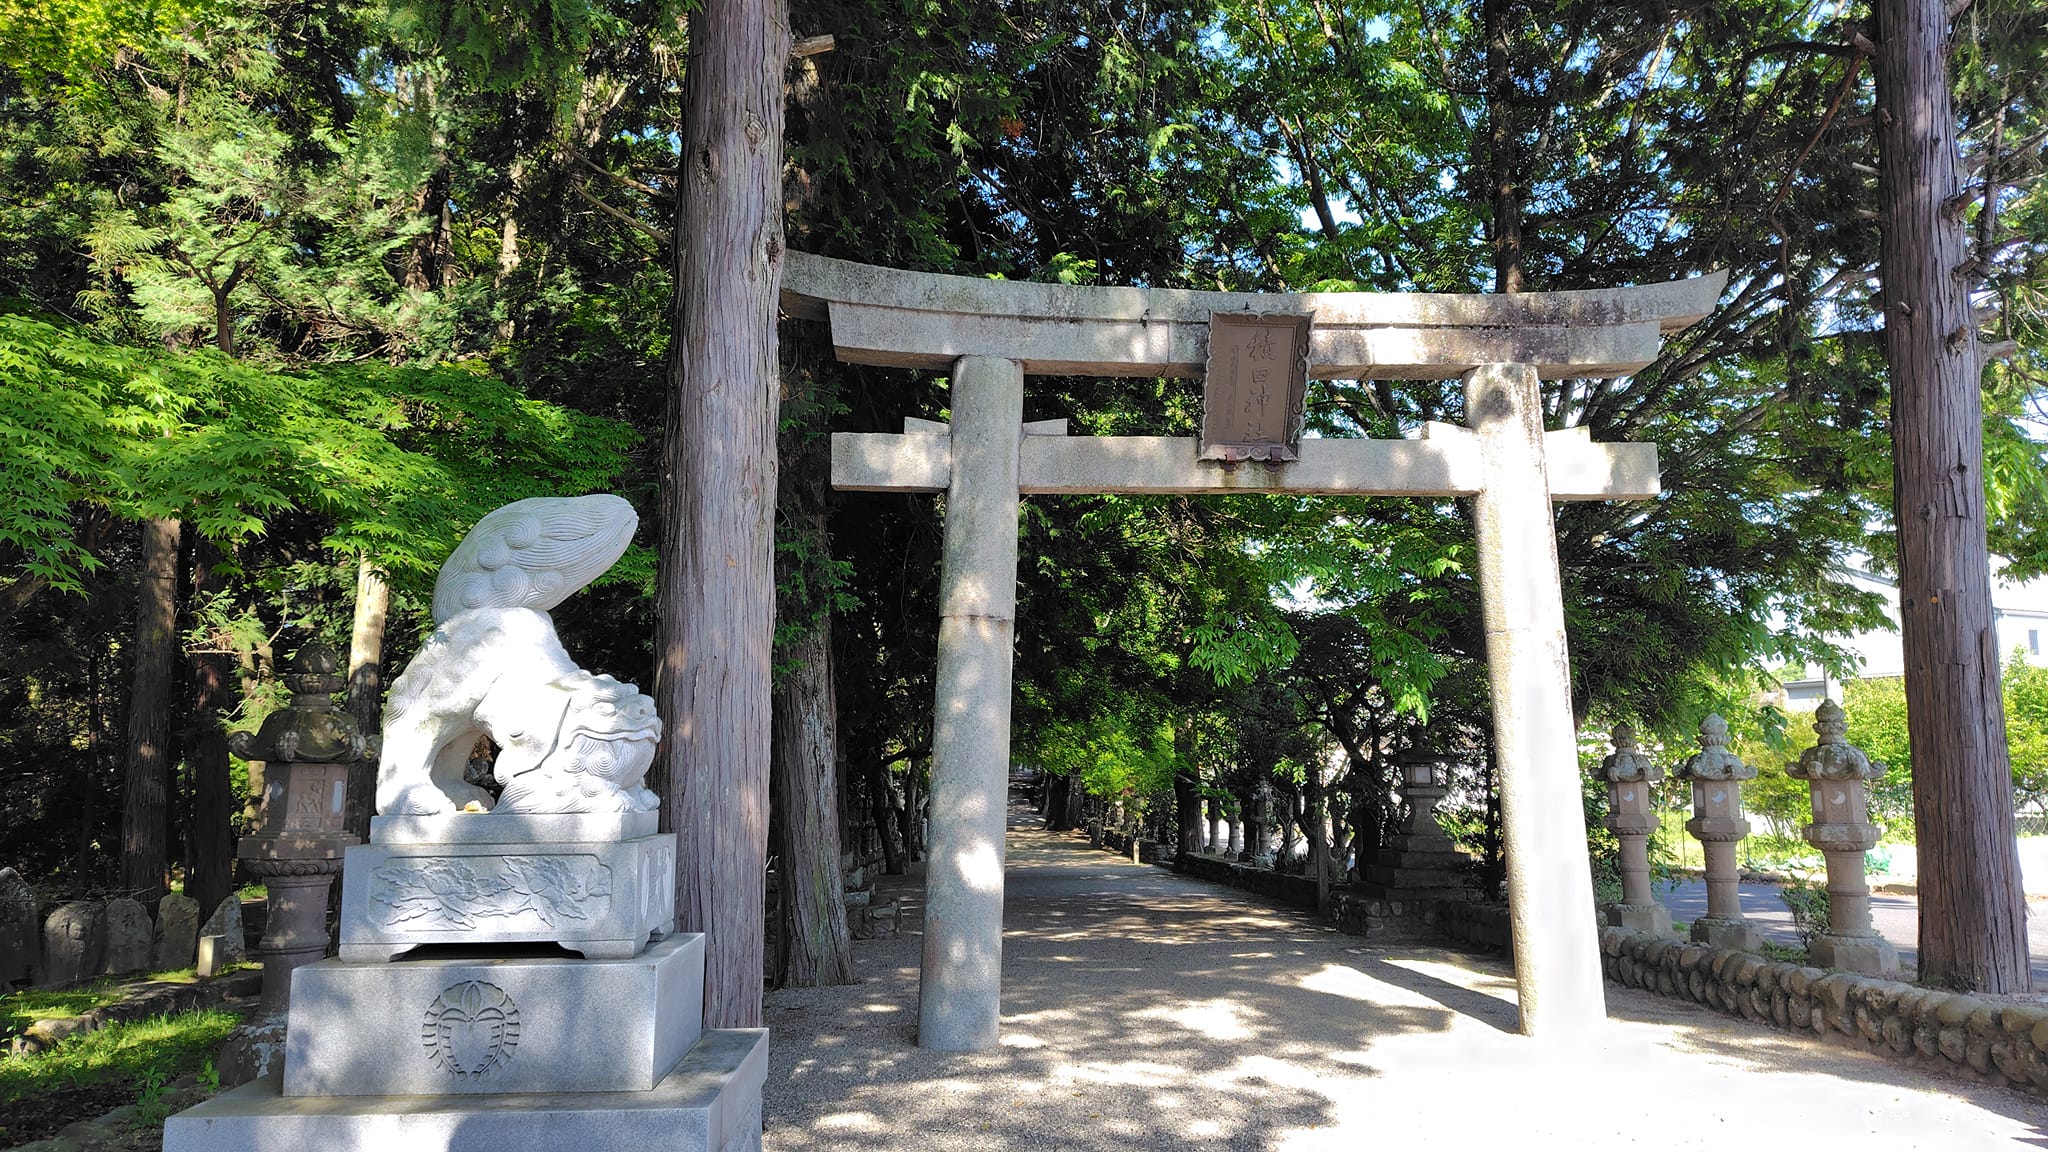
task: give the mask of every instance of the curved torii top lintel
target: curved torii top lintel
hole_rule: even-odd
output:
[[[1712,311],[1727,280],[1726,270],[1674,282],[1612,289],[1520,294],[1326,293],[1256,294],[1160,288],[1100,287],[996,280],[886,268],[791,251],[785,257],[780,305],[790,316],[829,320],[840,359],[855,363],[942,369],[963,355],[983,355],[1017,360],[1031,374],[1119,376],[1201,376],[1210,320],[1216,312],[1312,314],[1311,375],[1320,378],[1445,379],[1484,363],[1528,363],[1546,378],[1616,376],[1639,370],[1657,357],[1663,336],[1693,324]]]

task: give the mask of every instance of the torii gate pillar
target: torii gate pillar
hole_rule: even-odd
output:
[[[935,818],[930,824],[920,997],[919,1046],[946,1051],[982,1051],[998,1044],[1016,574],[1019,448],[1022,430],[1023,376],[1021,365],[1008,359],[968,356],[957,361],[952,376],[951,467],[944,530],[930,797]]]
[[[1468,426],[1478,442],[1483,484],[1473,498],[1479,585],[1488,665],[1521,1032],[1536,1037],[1571,1036],[1606,1018],[1571,702],[1565,628],[1537,372],[1526,364],[1480,366],[1463,376]]]

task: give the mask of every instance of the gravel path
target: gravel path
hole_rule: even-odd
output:
[[[916,880],[893,879],[906,910],[902,938],[855,943],[858,986],[774,992],[768,999],[772,1060],[765,1100],[766,1149],[1096,1152],[1411,1149],[1852,1147],[1949,1150],[2041,1147],[2048,1143],[2048,1104],[2014,1091],[1937,1078],[1863,1053],[1793,1038],[1611,986],[1609,1034],[1576,1046],[1541,1046],[1514,1034],[1513,982],[1504,962],[1422,946],[1366,943],[1257,902],[1246,894],[1185,879],[1035,830],[1036,819],[1016,810],[1010,833],[1002,1048],[980,1055],[929,1053],[914,1047],[919,946]]]

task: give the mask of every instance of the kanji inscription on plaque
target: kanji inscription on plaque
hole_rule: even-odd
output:
[[[1247,460],[1281,462],[1297,460],[1304,411],[1311,316],[1298,314],[1211,313],[1200,458],[1228,462]]]

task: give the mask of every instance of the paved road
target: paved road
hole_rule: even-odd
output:
[[[1516,1035],[1513,975],[1503,962],[1432,947],[1350,938],[1238,891],[1182,878],[1087,848],[1085,840],[1036,831],[1024,813],[1008,839],[1002,1046],[984,1054],[943,1054],[914,1047],[921,920],[918,885],[891,877],[879,896],[905,902],[903,938],[855,942],[858,985],[774,991],[766,1000],[772,1060],[765,1093],[766,1152],[1338,1152],[1548,1148],[1694,1150],[1801,1148],[1974,1150],[2040,1148],[2048,1137],[2048,1104],[2015,1091],[1965,1083],[1609,985],[1610,1028],[1575,1045],[1540,1044]]]
[[[1872,897],[1872,926],[1898,949],[1903,964],[1911,967],[1917,962],[1918,908],[1916,897],[1878,894]],[[1740,900],[1744,916],[1756,921],[1767,939],[1796,947],[1801,943],[1776,884],[1744,884],[1740,886]],[[2029,936],[2035,990],[2048,993],[2048,904],[2030,901]],[[1658,899],[1671,909],[1675,921],[1688,923],[1706,912],[1706,886],[1702,880],[1688,880],[1671,889],[1658,888]]]

